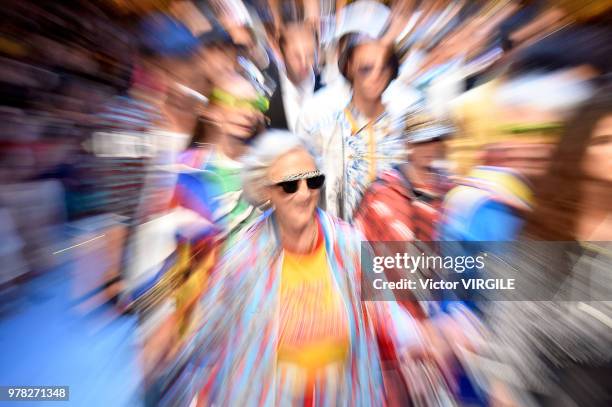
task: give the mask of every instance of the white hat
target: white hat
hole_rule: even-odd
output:
[[[428,112],[422,110],[413,113],[410,118],[407,119],[406,127],[407,137],[407,141],[412,144],[416,144],[445,139],[453,135],[456,130],[452,123],[447,120],[436,119]]]
[[[343,35],[351,33],[359,33],[364,34],[372,38],[380,38],[388,26],[391,13],[390,9],[384,5],[376,1],[370,0],[359,0],[346,6],[340,11],[339,22],[336,28],[335,37],[336,40],[340,39]]]

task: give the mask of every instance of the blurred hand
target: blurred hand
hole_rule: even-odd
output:
[[[438,365],[442,373],[447,379],[449,383],[455,384],[453,378],[453,366],[456,360],[454,350],[449,340],[455,339],[446,335],[457,330],[451,318],[438,317],[434,320],[428,320],[424,322],[423,330],[426,336],[429,354]]]
[[[403,348],[401,357],[407,362],[421,360],[431,360],[435,361],[441,370],[450,371],[450,364],[448,363],[452,358],[453,351],[444,337],[439,327],[430,320],[419,321],[418,326],[420,341],[413,341]]]
[[[419,379],[409,377],[415,373],[414,366],[422,363],[426,366],[431,366],[438,371],[448,385],[451,391],[458,391],[458,385],[455,381],[453,365],[457,362],[453,350],[444,336],[440,327],[440,321],[425,320],[418,322],[418,329],[421,340],[410,343],[399,356],[402,366],[402,370],[406,380],[417,387],[411,390],[416,394],[425,390],[420,388],[418,384],[414,384],[414,380],[418,383],[428,379],[423,378]]]
[[[502,383],[498,381],[493,381],[491,384],[491,388],[490,395],[491,393],[490,407],[518,407],[519,405],[513,398],[510,393],[509,389]]]
[[[314,16],[309,16],[306,22],[312,29],[316,34],[319,39],[321,35],[321,25],[320,16],[318,15],[312,15]]]

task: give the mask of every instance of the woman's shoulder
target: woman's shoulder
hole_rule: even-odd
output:
[[[265,263],[264,255],[274,248],[274,238],[270,220],[269,213],[267,212],[261,215],[249,226],[238,234],[240,235],[232,238],[230,244],[227,244],[218,263],[217,268],[228,268],[239,273],[258,265]]]
[[[237,241],[236,245],[252,245],[261,237],[267,237],[271,239],[273,238],[273,227],[271,224],[272,219],[271,218],[272,210],[266,210],[255,217],[250,225],[245,228],[241,236]]]

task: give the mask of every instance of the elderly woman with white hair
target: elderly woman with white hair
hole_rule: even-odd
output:
[[[191,374],[201,402],[205,404],[248,406],[291,405],[375,406],[384,404],[385,396],[376,335],[382,325],[395,347],[405,346],[412,333],[411,325],[395,302],[361,302],[360,269],[360,236],[349,225],[316,208],[325,178],[314,156],[300,138],[286,131],[270,131],[259,136],[244,159],[243,181],[245,197],[256,207],[268,202],[271,207],[226,254],[212,274],[209,290],[201,302],[204,323],[191,344],[196,353]]]

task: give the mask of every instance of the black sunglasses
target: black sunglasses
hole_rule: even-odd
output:
[[[279,182],[273,185],[281,187],[285,193],[290,194],[297,192],[299,185],[299,183],[302,179],[306,181],[307,187],[312,190],[320,189],[323,185],[325,180],[325,175],[322,174],[318,175],[296,179]]]

